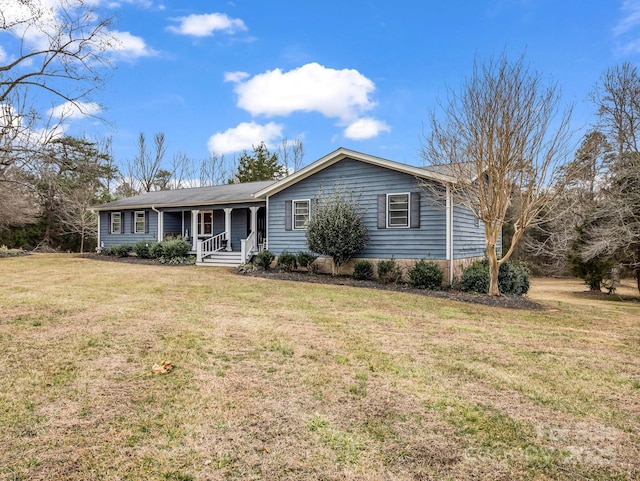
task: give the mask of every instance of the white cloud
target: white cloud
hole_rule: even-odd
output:
[[[99,8],[104,3],[100,0],[31,0],[27,2],[21,2],[14,0],[0,0],[0,9],[7,24],[12,26],[5,30],[23,41],[28,48],[44,50],[48,48],[53,37],[66,30],[63,26],[70,19],[79,18],[79,21],[88,27],[82,31],[90,31],[93,27],[97,28],[100,17],[92,11],[93,7]],[[113,31],[103,28],[93,42],[88,43],[89,48],[93,47],[97,51],[105,50],[112,53],[121,58],[130,59],[158,54],[154,50],[148,47],[143,39],[128,32]],[[79,48],[82,38],[74,38],[76,45],[71,45],[69,49]],[[144,0],[132,0],[144,6],[148,3]]]
[[[328,118],[337,118],[346,123],[352,122],[365,112],[375,107],[376,103],[368,97],[376,90],[374,83],[355,69],[334,70],[315,63],[310,63],[298,68],[287,72],[277,69],[265,72],[245,81],[237,81],[234,90],[238,96],[237,106],[255,115],[286,116],[296,111],[319,112]]]
[[[223,132],[214,134],[208,141],[208,147],[209,151],[217,154],[224,154],[238,152],[245,150],[251,149],[253,145],[257,145],[263,141],[268,145],[273,141],[282,137],[283,125],[270,122],[265,125],[261,125],[254,122],[243,122],[236,127],[228,129]]]
[[[128,32],[114,31],[107,32],[108,34],[114,41],[110,42],[110,46],[108,49],[120,58],[131,60],[136,58],[148,56],[154,56],[158,54],[158,52],[148,46],[143,39]]]
[[[363,140],[375,137],[382,132],[390,132],[391,130],[390,126],[383,121],[380,121],[373,118],[361,118],[350,124],[344,131],[344,136],[349,139],[356,140]]]
[[[618,53],[625,55],[629,54],[640,53],[640,36],[638,32],[638,27],[640,27],[640,0],[625,0],[622,5],[621,9],[622,17],[612,31],[614,38],[616,38],[618,43],[617,47]]]
[[[67,102],[50,109],[48,113],[51,117],[61,119],[81,119],[90,116],[96,115],[101,112],[101,108],[98,103],[90,102]]]
[[[640,25],[640,2],[637,0],[624,0],[622,7],[623,17],[614,28],[613,31],[614,36],[618,36],[624,34]]]
[[[237,83],[242,81],[250,76],[247,72],[237,71],[235,72],[225,72],[224,75],[224,81],[226,82],[230,82]]]
[[[8,58],[8,56],[6,52],[2,46],[0,46],[0,62],[5,62]]]
[[[241,19],[233,19],[222,13],[213,13],[209,14],[193,14],[188,16],[175,19],[180,24],[177,26],[171,26],[166,29],[177,34],[199,37],[203,37],[212,36],[216,31],[220,31],[232,34],[238,31],[246,31],[247,27]]]

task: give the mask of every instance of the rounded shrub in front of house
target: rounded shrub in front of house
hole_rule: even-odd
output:
[[[370,280],[374,278],[374,268],[373,263],[367,260],[362,259],[355,262],[353,270],[352,277],[357,280]]]
[[[136,242],[133,246],[133,252],[140,258],[149,259],[147,258],[152,258],[151,251],[151,246],[156,242],[151,242],[144,240]]]
[[[169,240],[162,242],[162,257],[169,259],[177,258],[182,257],[187,257],[191,249],[191,244],[185,240],[179,239]]]
[[[302,268],[304,268],[308,270],[312,270],[312,265],[316,260],[319,257],[310,252],[301,251],[296,254],[297,265]]]
[[[500,266],[498,278],[498,284],[501,294],[523,295],[528,292],[530,285],[528,268],[518,263],[507,261]],[[490,281],[489,267],[487,259],[479,261],[476,261],[463,270],[463,273],[460,279],[456,284],[457,288],[465,292],[482,293],[488,293]]]
[[[154,242],[150,244],[149,249],[149,253],[151,258],[156,259],[163,257],[164,253],[163,252],[163,243],[159,242]]]
[[[272,252],[267,249],[264,249],[257,254],[253,260],[253,264],[266,270],[268,270],[271,266],[271,265],[275,258],[275,256]]]
[[[410,284],[419,289],[424,289],[437,290],[441,288],[444,277],[444,273],[441,267],[433,261],[421,260],[408,270],[409,280]]]
[[[278,256],[277,267],[284,270],[291,271],[296,270],[298,265],[297,262],[297,256],[289,251],[285,250]]]
[[[393,258],[392,259],[384,260],[379,261],[377,265],[378,281],[383,284],[393,283],[396,284],[402,281],[402,275],[403,277],[402,269]]]

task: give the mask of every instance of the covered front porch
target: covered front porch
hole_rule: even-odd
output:
[[[266,209],[264,203],[255,205],[225,206],[201,206],[187,210],[169,210],[161,211],[159,218],[159,230],[163,239],[172,236],[181,237],[189,241],[192,246],[192,253],[196,255],[196,264],[201,265],[217,265],[236,266],[247,262],[261,249],[266,237]]]

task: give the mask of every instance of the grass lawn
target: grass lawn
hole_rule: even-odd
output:
[[[587,295],[579,281],[534,280],[530,296],[552,308],[543,312],[508,310],[396,292],[242,277],[223,269],[126,264],[87,259],[71,255],[36,255],[0,260],[0,431],[3,441],[0,456],[0,480],[186,480],[321,479],[581,480],[640,479],[640,302]],[[169,360],[176,366],[170,374],[150,374],[154,364]],[[620,294],[634,295],[631,283]]]

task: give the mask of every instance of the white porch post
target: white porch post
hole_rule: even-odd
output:
[[[231,208],[224,208],[225,218],[225,229],[227,240],[226,238],[227,242],[226,251],[230,251],[232,250],[231,243],[231,213],[233,209]]]
[[[162,211],[158,211],[158,227],[157,240],[158,242],[162,242],[164,235],[164,215],[163,217],[164,212]]]
[[[250,206],[251,218],[251,232],[256,232],[257,230],[257,212],[259,208],[258,206],[252,206],[251,208]]]
[[[193,251],[196,251],[197,247],[198,220],[198,218],[199,210],[191,210],[191,227],[192,243],[192,247]]]

